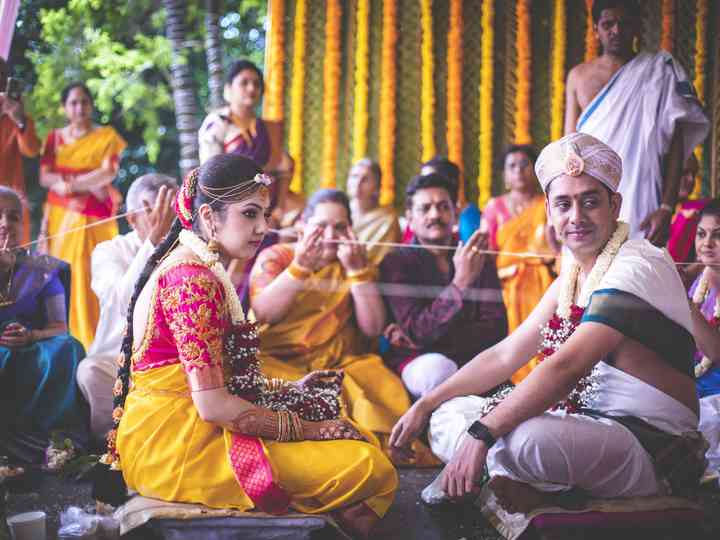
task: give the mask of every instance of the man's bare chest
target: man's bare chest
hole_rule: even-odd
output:
[[[578,86],[577,91],[577,97],[579,105],[582,111],[586,108],[610,80],[613,74],[612,72],[608,72],[593,76],[593,77],[581,82]]]

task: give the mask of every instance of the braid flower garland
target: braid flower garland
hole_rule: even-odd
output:
[[[394,199],[395,181],[394,171],[396,115],[396,92],[397,68],[396,64],[397,24],[397,0],[384,0],[383,5],[382,36],[382,56],[380,88],[379,149],[379,161],[382,172],[380,204],[384,206],[392,204]]]
[[[433,74],[434,67],[433,48],[432,5],[432,0],[421,0],[420,4],[421,10],[422,41],[421,48],[422,65],[421,70],[421,132],[422,160],[427,161],[435,155],[436,151],[434,136],[434,118],[435,98]]]
[[[710,269],[706,267],[703,272],[701,279],[693,295],[692,301],[697,307],[700,311],[706,299],[710,289],[709,276]],[[699,378],[706,374],[713,365],[713,361],[704,355],[700,362],[695,365],[694,372],[696,378]],[[718,295],[715,302],[713,312],[713,317],[710,323],[715,329],[720,328],[720,295]]]
[[[184,229],[191,229],[193,218],[193,201],[197,190],[197,186],[199,175],[199,168],[194,168],[188,175],[177,194],[174,203],[175,212]]]

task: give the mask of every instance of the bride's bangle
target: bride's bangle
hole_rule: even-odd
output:
[[[311,276],[313,272],[309,269],[301,266],[294,261],[286,269],[289,276],[293,279],[299,281],[303,281],[307,279]]]

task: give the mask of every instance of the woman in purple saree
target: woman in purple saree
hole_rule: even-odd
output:
[[[11,189],[0,187],[0,454],[7,455],[13,460],[32,463],[41,461],[51,433],[57,429],[81,446],[88,442],[84,408],[75,380],[77,365],[84,356],[84,350],[79,342],[67,334],[67,298],[63,277],[69,278],[69,266],[60,260],[47,256],[33,256],[17,249],[21,231],[22,204],[18,195]]]

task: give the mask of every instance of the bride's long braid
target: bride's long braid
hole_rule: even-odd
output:
[[[117,431],[124,411],[126,399],[130,389],[131,363],[134,337],[133,328],[133,316],[136,303],[143,289],[160,263],[174,247],[183,228],[191,227],[199,233],[199,224],[194,218],[199,207],[204,204],[209,204],[213,210],[221,214],[229,203],[220,199],[206,195],[196,186],[200,185],[218,188],[231,187],[239,183],[238,178],[251,179],[262,170],[254,162],[242,156],[220,155],[212,158],[202,166],[193,170],[186,178],[181,189],[184,190],[191,208],[187,208],[183,219],[176,218],[164,239],[160,242],[147,262],[136,283],[131,299],[127,315],[126,328],[118,361],[119,366],[116,382],[113,389],[114,403],[112,415],[113,419],[113,427],[107,436],[107,452],[101,459],[101,469],[96,471],[92,495],[97,499],[115,506],[122,504],[127,497],[127,487],[122,476],[116,444]],[[183,215],[179,198],[175,205],[179,216]]]

